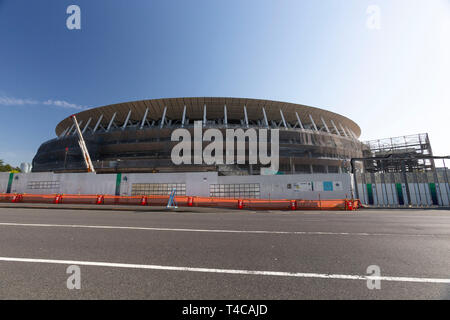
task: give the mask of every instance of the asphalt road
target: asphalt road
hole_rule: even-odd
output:
[[[167,211],[115,211],[54,209],[0,208],[0,299],[450,299],[450,210],[370,210],[353,213],[337,212],[261,212],[224,210],[220,209]],[[66,285],[69,276],[66,272],[69,265],[79,265],[81,289],[69,290]],[[368,289],[367,268],[374,265],[380,267],[380,289]]]

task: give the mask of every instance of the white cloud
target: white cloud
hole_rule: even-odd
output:
[[[28,99],[19,99],[11,97],[2,96],[1,98],[0,96],[0,105],[11,105],[9,106],[16,105],[25,105],[38,104],[39,102],[39,101]]]
[[[81,110],[85,109],[86,107],[84,106],[73,104],[66,101],[60,100],[48,100],[42,103],[45,105],[51,105],[66,108],[71,108]]]
[[[27,99],[17,98],[5,96],[0,96],[0,105],[11,106],[15,106],[36,105],[41,104],[50,106],[54,106],[58,107],[75,109],[80,110],[86,109],[86,107],[81,105],[74,104],[63,100],[54,100],[50,99],[43,102],[31,99]]]

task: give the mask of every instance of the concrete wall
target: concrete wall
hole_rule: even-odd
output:
[[[259,197],[269,199],[300,199],[311,200],[352,198],[353,176],[349,174],[307,174],[260,176],[220,176],[216,172],[188,173],[122,174],[119,181],[118,195],[131,195],[132,185],[136,183],[186,183],[186,196],[210,196],[210,184],[224,185],[231,184],[259,184]],[[118,175],[114,174],[68,173],[63,174],[45,173],[21,173],[13,175],[10,193],[53,194],[57,193],[68,194],[104,194],[115,195]],[[362,203],[378,206],[397,205],[401,204],[399,197],[403,198],[404,205],[408,204],[405,180],[401,174],[367,174],[357,176],[358,193]],[[412,205],[450,205],[450,188],[447,182],[448,177],[440,173],[429,172],[421,174],[407,174],[408,183]],[[6,193],[10,175],[9,173],[0,173],[0,193]]]
[[[78,173],[74,174],[70,173],[61,174],[47,173],[16,173],[14,176],[11,189],[11,193],[51,194],[55,193],[78,194],[115,194],[115,174],[105,175],[97,175],[90,173]],[[45,183],[47,182],[55,182],[51,188],[30,188],[29,183]],[[7,187],[9,174],[5,180],[0,175],[0,191],[5,192]]]
[[[312,200],[323,199],[336,199],[351,198],[351,186],[352,182],[351,175],[347,174],[296,174],[292,175],[255,176],[222,176],[218,177],[218,184],[225,184],[250,183],[260,183],[261,198],[282,199],[299,199]],[[324,182],[334,182],[339,183],[339,187],[333,186],[333,191],[325,191],[323,185]],[[311,187],[306,184],[312,182]],[[298,190],[296,185],[299,185]]]
[[[210,184],[241,184],[256,183],[260,184],[260,197],[275,199],[305,199],[309,200],[324,199],[337,199],[351,197],[351,186],[352,180],[350,174],[309,174],[262,176],[220,176],[215,172],[207,172],[203,173],[188,173],[122,174],[120,182],[120,195],[131,195],[131,190],[133,183],[186,183],[186,195],[193,196],[210,196]],[[11,190],[12,193],[53,194],[57,193],[74,194],[107,194],[114,195],[116,191],[116,184],[117,174],[67,173],[63,174],[45,173],[14,174]],[[9,177],[9,173],[0,173],[0,192],[6,192]],[[332,191],[328,189],[332,184]],[[326,181],[328,187],[324,187]],[[30,187],[34,184],[35,188]]]
[[[218,174],[215,172],[206,172],[204,173],[158,173],[150,174],[146,173],[128,174],[122,174],[122,180],[120,189],[121,191],[121,195],[131,195],[131,189],[133,183],[186,183],[186,195],[191,196],[209,196],[209,184],[213,184],[217,183]],[[126,181],[123,180],[127,177]]]

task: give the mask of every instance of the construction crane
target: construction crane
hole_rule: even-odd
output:
[[[84,161],[88,172],[96,173],[93,165],[86,145],[75,115],[70,116],[72,117],[79,139],[78,143],[81,149]]]

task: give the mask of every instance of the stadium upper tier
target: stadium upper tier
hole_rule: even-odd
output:
[[[301,128],[322,131],[327,131],[336,134],[358,138],[361,133],[360,127],[353,121],[339,114],[313,107],[290,103],[266,100],[238,98],[171,98],[161,99],[145,100],[115,104],[90,109],[75,114],[83,129],[87,125],[87,131],[106,131],[112,119],[114,127],[123,128],[125,122],[128,122],[127,127],[133,127],[141,129],[147,128],[152,126],[165,127],[181,126],[184,113],[185,119],[185,126],[192,125],[194,120],[206,120],[209,125],[222,125],[225,121],[229,125],[246,126],[246,117],[250,126],[277,128]],[[56,126],[56,135],[59,136],[72,127],[73,123],[71,118],[67,117]],[[300,119],[301,125],[297,124]]]
[[[353,121],[339,114],[313,107],[290,103],[266,100],[239,98],[198,98],[194,97],[144,100],[116,104],[94,108],[77,113],[76,117],[88,147],[91,157],[98,172],[124,171],[131,172],[216,171],[238,174],[259,174],[259,167],[254,165],[238,166],[174,165],[170,160],[170,150],[176,142],[171,141],[171,133],[176,129],[182,127],[193,131],[194,121],[202,121],[204,129],[215,128],[222,130],[229,128],[257,128],[280,129],[280,172],[288,173],[303,172],[337,172],[348,165],[348,160],[353,157],[361,157],[364,146],[358,139],[361,133],[360,127]],[[72,118],[68,117],[55,126],[57,138],[43,143],[39,149],[33,161],[33,171],[83,171],[84,167]]]

